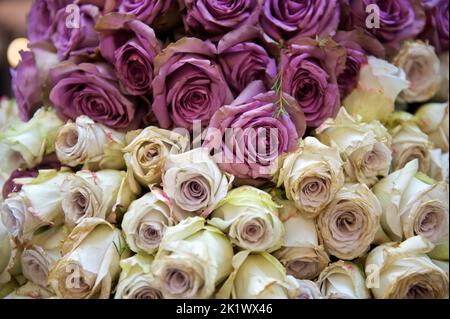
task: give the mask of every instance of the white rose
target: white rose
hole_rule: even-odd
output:
[[[422,131],[427,134],[430,141],[434,143],[434,147],[441,148],[444,153],[449,151],[449,102],[446,103],[429,103],[425,104],[418,109],[414,116],[414,120]]]

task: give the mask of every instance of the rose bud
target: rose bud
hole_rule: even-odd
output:
[[[131,250],[137,253],[143,253],[152,254],[156,252],[167,228],[174,225],[171,205],[160,189],[152,188],[151,192],[132,202],[129,207],[124,217],[121,225],[128,245]]]
[[[443,152],[449,152],[449,102],[446,103],[429,103],[425,104],[418,109],[415,114],[414,120],[422,131],[423,132],[428,135],[428,139],[433,143],[435,147],[442,149]]]
[[[346,49],[329,38],[319,41],[308,38],[304,38],[297,41],[286,49],[282,50],[280,66],[281,70],[282,86],[283,91],[295,98],[305,114],[307,124],[311,127],[317,127],[324,122],[327,118],[336,116],[340,106],[340,99],[339,88],[337,82],[337,76],[345,70],[346,56]]]
[[[448,185],[444,182],[435,182],[422,174],[416,175],[418,168],[418,161],[414,160],[407,164],[404,168],[394,172],[382,180],[373,187],[373,192],[378,198],[383,210],[381,221],[382,228],[391,239],[397,241],[417,235],[421,234],[433,243],[441,243],[448,235],[449,209],[448,202]]]
[[[50,71],[50,83],[52,87],[50,94],[50,100],[61,118],[75,121],[78,116],[85,115],[89,117],[94,121],[117,130],[129,130],[136,129],[142,120],[142,116],[143,108],[136,105],[121,93],[115,72],[106,64],[102,63],[82,63],[78,65],[68,61],[66,61]]]
[[[184,0],[179,3],[181,3],[181,8],[185,10],[184,22],[187,32],[197,33],[203,36],[218,37],[230,31],[236,30],[240,27],[245,27],[257,25],[263,0],[239,0],[230,2],[226,1],[210,0]]]
[[[432,1],[433,3],[425,7],[426,20],[426,24],[424,29],[420,37],[429,41],[431,45],[435,47],[437,52],[443,52],[449,49],[449,16],[448,12],[449,8],[449,2],[446,0],[435,0],[437,1]]]
[[[217,52],[215,46],[209,41],[204,42],[196,38],[182,38],[164,49],[155,59],[155,72],[156,76],[153,82],[153,92],[154,100],[152,108],[161,128],[167,129],[173,126],[191,129],[195,121],[201,121],[201,126],[206,126],[212,116],[221,106],[231,103],[233,96],[225,81],[219,66],[213,61]]]
[[[20,119],[27,122],[33,115],[44,103],[46,99],[47,82],[49,70],[58,64],[58,59],[54,49],[44,43],[31,46],[32,51],[20,51],[21,60],[15,69],[11,69],[12,88],[16,99]]]
[[[31,120],[27,122],[13,123],[2,132],[0,134],[0,143],[6,144],[8,146],[22,157],[28,168],[32,168],[42,162],[45,155],[47,155],[53,152],[55,148],[54,144],[58,129],[64,124],[57,116],[54,110],[42,108],[37,111]]]
[[[363,272],[356,264],[340,260],[329,265],[321,274],[317,282],[316,282],[322,294],[329,299],[371,299],[370,290],[366,288],[365,281],[365,277]]]
[[[296,208],[293,202],[287,201],[280,201],[283,206],[280,210],[280,218],[283,223],[286,232],[282,248],[274,252],[274,256],[281,262],[286,269],[287,273],[298,279],[308,279],[312,280],[318,277],[322,270],[329,264],[330,260],[322,245],[319,244],[319,238],[315,220],[305,218]]]
[[[162,178],[163,189],[171,201],[174,206],[174,211],[177,220],[195,215],[208,216],[215,208],[220,201],[225,198],[232,182],[232,178],[222,173],[217,165],[206,149],[202,148],[198,148],[191,151],[180,154],[172,154],[167,157]]]
[[[129,256],[125,242],[119,229],[115,228],[105,220],[98,218],[86,218],[72,230],[68,237],[63,243],[61,252],[63,256],[52,268],[49,275],[49,282],[51,287],[55,292],[58,297],[66,299],[108,299],[120,274],[120,260]]]
[[[384,60],[369,56],[368,63],[362,66],[357,87],[341,102],[348,112],[353,116],[361,115],[363,122],[370,122],[374,120],[379,120],[382,124],[387,121],[394,110],[394,104],[400,92],[408,87],[409,83],[406,79],[406,76],[404,71],[389,63]]]
[[[438,181],[443,181],[449,184],[449,153],[442,153],[442,149],[435,149],[430,152],[430,168],[427,175],[434,179]]]
[[[174,226],[167,229],[151,268],[159,283],[164,298],[171,299],[202,299],[211,297],[214,293],[218,284],[228,277],[232,270],[232,264],[233,251],[232,246],[227,237],[214,227],[205,226],[205,219],[198,217],[191,217]]]
[[[298,210],[307,218],[312,218],[317,217],[332,200],[337,192],[344,185],[343,163],[337,149],[325,145],[321,143],[314,137],[306,137],[301,144],[301,148],[296,152],[288,154],[284,160],[278,176],[278,186],[284,185],[287,198],[293,201]]]
[[[425,173],[428,171],[430,163],[430,154],[433,145],[426,134],[422,132],[418,126],[411,122],[406,122],[390,130],[390,134],[392,135],[392,171],[395,171],[404,167],[409,162],[414,159],[418,159],[419,163],[419,170]]]
[[[72,13],[64,8],[58,11],[55,18],[56,29],[51,38],[54,45],[58,52],[58,56],[60,60],[66,60],[68,57],[78,55],[93,55],[99,44],[99,36],[95,30],[95,25],[97,20],[100,16],[100,11],[98,7],[91,5],[83,5],[79,7],[79,16],[77,22],[79,25],[72,26],[67,23],[71,18]]]
[[[61,189],[62,185],[72,173],[65,170],[58,171],[54,170],[40,170],[37,178],[25,178],[20,181],[22,185],[22,190],[18,193],[14,193],[1,204],[0,211],[0,217],[3,224],[11,235],[20,241],[29,240],[32,236],[34,232],[43,226],[56,226],[64,223],[64,213],[62,207],[62,196]]]
[[[90,217],[94,217],[102,219],[107,219],[108,221],[115,222],[122,211],[126,211],[133,198],[127,182],[126,173],[121,171],[109,170],[102,170],[97,172],[85,171],[79,171],[68,178],[62,186],[62,205],[65,215],[66,226],[73,227],[78,224],[83,220]]]
[[[334,35],[338,27],[340,14],[339,3],[337,0],[323,1],[311,1],[302,3],[292,0],[283,1],[273,0],[266,0],[264,4],[263,10],[261,15],[260,22],[265,32],[276,41],[289,40],[294,43],[298,39],[304,37],[316,37],[314,36],[324,37]]]
[[[205,140],[203,146],[214,151],[214,156],[217,160],[221,169],[237,177],[241,183],[256,185],[266,182],[271,179],[276,172],[278,159],[281,154],[295,150],[298,146],[298,141],[303,135],[306,129],[305,118],[302,111],[293,98],[281,92],[270,91],[266,92],[263,81],[254,81],[240,94],[232,104],[223,106],[215,113],[205,134]]]
[[[335,119],[329,119],[316,130],[319,140],[328,145],[336,147],[339,151],[344,163],[343,167],[346,174],[346,180],[349,182],[357,182],[366,184],[370,187],[377,182],[380,177],[386,176],[389,172],[392,158],[391,153],[391,137],[385,127],[377,121],[373,121],[369,123],[362,122],[360,116],[352,117],[346,112],[345,108],[341,108]]]
[[[172,131],[162,129],[152,126],[140,131],[136,131],[134,137],[123,150],[125,160],[127,165],[128,171],[132,173],[134,177],[142,186],[147,187],[153,184],[160,184],[162,172],[168,157],[171,154],[180,154],[186,151],[189,145],[189,139],[185,136]]]
[[[324,297],[321,293],[318,286],[315,282],[308,280],[297,280],[297,284],[299,288],[300,292],[296,298],[297,299],[324,299]]]
[[[246,26],[230,32],[221,38],[218,44],[218,62],[221,67],[226,80],[233,92],[238,93],[242,92],[250,83],[256,80],[262,80],[267,88],[271,88],[277,76],[277,67],[275,59],[268,54],[270,49],[273,53],[273,48],[276,47],[276,43],[269,40],[258,27]]]
[[[226,198],[221,201],[212,214],[209,223],[223,231],[227,234],[232,243],[243,249],[262,252],[263,251],[273,252],[281,247],[285,233],[284,227],[278,216],[278,206],[272,199],[270,194],[256,188],[249,186],[242,186],[229,192]]]
[[[51,227],[35,234],[24,249],[21,256],[21,265],[23,274],[25,278],[34,283],[43,287],[47,287],[48,283],[48,274],[53,265],[62,257],[60,251],[62,243],[68,234],[67,228],[62,225],[57,227]]]
[[[396,0],[395,3],[385,2],[381,0],[374,1],[372,0],[350,0],[350,12],[352,27],[359,27],[367,30],[381,42],[391,50],[397,49],[403,40],[414,38],[422,31],[425,25],[425,13],[421,5],[421,0]],[[366,10],[371,5],[376,5],[378,10],[374,12],[377,16],[376,22],[379,21],[379,25],[372,25],[368,28],[368,21],[371,25],[374,19],[368,19],[368,13],[372,13],[372,10]]]
[[[125,145],[125,134],[110,129],[101,124],[95,122],[86,116],[79,116],[74,123],[70,121],[59,130],[55,143],[56,154],[60,162],[64,165],[75,167],[81,165],[87,170],[114,169],[120,170],[125,167],[122,150]]]
[[[287,275],[285,270],[279,261],[274,257],[266,252],[256,253],[252,253],[249,251],[242,251],[233,256],[233,271],[216,294],[216,298],[221,299],[294,299],[299,295],[300,291],[296,281],[294,277]]]
[[[61,9],[65,9],[65,7],[73,2],[73,0],[37,0],[33,2],[33,3],[27,17],[28,37],[31,43],[43,42],[50,40],[55,31],[55,24],[57,12]]]
[[[410,82],[409,87],[401,92],[400,97],[403,100],[409,103],[426,101],[433,97],[437,92],[440,86],[441,81],[440,74],[440,62],[438,57],[435,52],[433,47],[421,41],[407,41],[402,46],[400,50],[393,59],[393,64],[405,71],[407,80]]]
[[[151,271],[151,266],[155,257],[148,255],[140,255],[138,254],[131,257],[120,261],[120,265],[122,269],[114,298],[117,299],[162,299],[163,297],[158,285],[158,283]]]
[[[160,45],[152,28],[131,16],[123,14],[114,13],[101,17],[96,26],[96,30],[101,32],[100,41],[100,51],[102,55],[110,64],[114,65],[116,72],[125,93],[138,96],[152,93],[152,86],[154,65],[154,60],[156,56],[160,51]]]
[[[351,260],[364,255],[369,249],[380,226],[380,219],[382,212],[382,208],[377,198],[367,186],[363,184],[346,184],[336,195],[334,199],[326,209],[319,216],[317,222],[319,233],[326,251],[330,254],[345,260]]]
[[[397,243],[388,243],[374,248],[369,254],[366,260],[365,273],[366,271],[368,281],[367,286],[369,286],[375,298],[380,299],[448,299],[449,282],[448,275],[441,269],[433,263],[426,253],[433,249],[433,245],[421,236],[414,236],[399,244]],[[372,280],[369,281],[369,275]]]

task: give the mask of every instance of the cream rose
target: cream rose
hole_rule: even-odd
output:
[[[175,213],[178,219],[196,215],[207,216],[213,211],[215,207],[226,195],[233,179],[228,177],[222,172],[209,154],[207,149],[203,148],[198,148],[182,154],[174,155],[169,155],[166,160],[162,181],[163,185],[163,189],[169,198],[173,201]]]
[[[384,60],[369,56],[368,63],[361,67],[358,84],[356,88],[344,99],[343,104],[349,113],[355,116],[359,114],[365,122],[369,122],[373,120],[378,120],[383,123],[387,121],[394,110],[394,104],[400,92],[409,87],[409,85],[404,71],[391,64]]]
[[[61,247],[64,240],[68,234],[67,228],[63,226],[49,228],[34,235],[30,242],[27,243],[27,247],[23,251],[21,257],[21,265],[23,274],[29,281],[46,288],[48,284],[48,277],[49,271],[55,263],[55,262],[61,258]]]
[[[441,79],[440,88],[436,95],[433,98],[434,101],[439,102],[445,102],[449,100],[449,51],[445,51],[439,55],[440,63],[440,71]]]
[[[449,184],[449,153],[443,153],[441,149],[435,149],[430,152],[430,165],[428,175],[432,178],[438,181],[443,181]]]
[[[209,226],[205,226],[205,219],[200,217],[191,217],[184,220],[175,226],[168,228],[152,265],[152,270],[158,280],[164,298],[190,299],[197,298],[210,298],[216,290],[217,285],[227,278],[232,271],[233,248],[228,238],[216,228]]]
[[[120,260],[129,256],[128,251],[120,230],[116,228],[103,219],[97,218],[86,218],[74,228],[63,244],[62,249],[62,253],[63,257],[51,268],[49,275],[49,282],[51,287],[60,298],[69,299],[108,299],[114,288],[114,284],[118,278],[120,273]]]
[[[158,250],[160,242],[164,235],[166,228],[174,225],[171,205],[168,199],[164,195],[160,189],[152,187],[151,192],[132,202],[122,221],[122,228],[127,242],[131,250],[137,253],[143,253],[153,254]]]
[[[294,277],[287,275],[285,270],[281,264],[276,258],[269,254],[264,252],[260,253],[252,253],[249,251],[241,251],[234,256],[232,262],[234,270],[216,294],[216,298],[223,299],[283,299],[296,298],[300,293],[298,285]]]
[[[333,198],[337,191],[344,185],[343,163],[336,148],[329,147],[321,143],[315,137],[306,137],[301,145],[301,148],[297,151],[288,155],[284,160],[279,173],[277,187],[284,185],[287,198],[294,201],[297,208],[307,217],[314,218],[326,207]]]
[[[73,227],[81,222],[85,218],[92,217],[96,217],[115,221],[116,217],[120,210],[126,211],[131,201],[131,197],[123,194],[131,191],[126,186],[126,176],[125,172],[110,170],[103,170],[98,172],[84,171],[80,171],[73,175],[63,184],[62,191],[62,207],[64,211],[66,224],[70,227]]]
[[[35,231],[43,226],[51,225],[56,226],[64,222],[64,213],[62,207],[62,203],[63,197],[61,191],[62,185],[73,174],[66,170],[59,171],[53,170],[40,170],[37,178],[24,178],[19,182],[23,184],[21,192],[12,194],[0,205],[0,216],[4,226],[7,228],[11,235],[21,241],[25,241],[30,239]]]
[[[434,147],[442,149],[443,152],[449,152],[449,102],[446,103],[429,103],[425,104],[419,108],[415,114],[414,119],[418,126],[424,133],[428,135],[429,140],[434,143]]]
[[[435,182],[429,178],[422,174],[417,174],[419,161],[415,160],[408,163],[403,169],[396,171],[385,178],[373,187],[373,192],[378,198],[382,207],[383,212],[381,220],[381,225],[388,236],[393,240],[398,241],[421,234],[434,243],[440,243],[447,238],[448,234],[449,209],[448,202],[448,184],[444,182]]]
[[[167,157],[171,154],[181,154],[188,148],[189,140],[187,137],[172,131],[166,130],[151,126],[141,131],[134,132],[133,135],[137,135],[132,139],[124,150],[124,157],[128,168],[139,183],[143,186],[148,187],[149,185],[161,182],[161,173],[165,165]]]
[[[392,140],[392,152],[393,156],[392,165],[392,171],[398,170],[404,167],[409,162],[414,159],[419,159],[419,170],[425,173],[428,171],[430,163],[430,152],[433,145],[429,140],[427,135],[421,131],[418,126],[411,122],[405,122],[391,130]]]
[[[218,228],[226,233],[230,239],[232,243],[243,249],[254,251],[266,251],[271,252],[280,248],[282,244],[285,233],[283,224],[278,217],[278,206],[272,199],[271,195],[263,191],[251,186],[242,186],[229,192],[226,198],[218,204],[212,215],[208,223]]]
[[[448,275],[440,267],[436,266],[426,254],[433,248],[433,245],[422,236],[416,236],[408,239],[400,244],[396,243],[390,243],[378,246],[371,251],[367,257],[365,269],[368,279],[368,284],[375,298],[380,299],[439,299],[448,298],[449,282]]]
[[[320,275],[317,284],[321,292],[326,298],[333,299],[370,299],[371,297],[370,292],[365,284],[365,277],[363,271],[359,269],[359,267],[353,263],[340,260],[340,261],[330,264]]]
[[[157,281],[151,271],[151,266],[153,262],[154,258],[153,256],[136,254],[132,257],[123,260],[119,263],[122,269],[114,299],[162,299],[163,297],[158,285]]]
[[[377,182],[379,177],[385,177],[389,172],[392,158],[391,155],[391,137],[386,128],[377,121],[373,121],[369,123],[362,122],[360,116],[353,117],[349,115],[345,109],[341,108],[335,119],[329,119],[316,130],[317,137],[324,143],[338,149],[344,162],[344,170],[346,174],[347,182],[357,182],[366,184],[370,187]]]
[[[125,134],[110,129],[101,124],[95,122],[86,116],[79,116],[74,123],[70,121],[60,129],[56,138],[55,145],[56,154],[60,162],[65,165],[73,167],[81,165],[87,170],[114,169],[120,170],[125,167],[122,150],[125,145]]]
[[[422,41],[419,40],[415,41],[407,41],[402,44],[402,46],[397,54],[393,59],[393,64],[405,71],[406,77],[410,84],[408,88],[402,91],[400,95],[401,99],[409,103],[426,101],[430,99],[436,94],[439,89],[441,81],[440,68],[440,61],[433,47]]]
[[[324,299],[324,297],[321,293],[318,286],[315,282],[308,280],[297,280],[297,284],[300,291],[301,292],[297,295],[297,299]]]
[[[380,219],[382,212],[381,206],[377,198],[367,186],[363,184],[346,184],[338,193],[335,198],[321,215],[319,215],[317,224],[325,249],[328,253],[341,259],[350,260],[361,256],[366,253],[374,239],[377,232],[380,226]]]
[[[28,167],[32,168],[41,163],[45,155],[51,154],[55,149],[55,141],[58,130],[65,123],[60,120],[53,109],[40,108],[28,122],[13,122],[4,130],[0,134],[0,144],[5,144],[20,155]]]
[[[274,256],[284,265],[288,274],[300,279],[315,279],[328,264],[330,260],[323,246],[319,244],[318,234],[315,220],[306,218],[299,212],[291,201],[281,201],[280,218],[283,223],[286,232],[282,248],[274,252]]]

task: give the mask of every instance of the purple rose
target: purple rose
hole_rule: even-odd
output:
[[[53,154],[46,156],[43,160],[41,164],[34,168],[30,169],[18,169],[12,172],[9,178],[5,182],[3,186],[2,193],[3,198],[6,199],[10,193],[15,193],[20,191],[23,185],[19,184],[16,184],[14,180],[19,178],[32,177],[38,177],[38,171],[42,169],[56,169],[58,170],[62,167],[56,156],[54,152]]]
[[[97,63],[99,64],[85,63],[76,65],[69,61],[67,61],[50,71],[50,83],[52,87],[50,94],[50,99],[61,118],[74,120],[81,115],[87,115],[93,120],[114,129],[125,131],[135,129],[139,126],[141,119],[141,115],[137,114],[141,109],[137,109],[133,102],[121,93],[115,72],[107,64]]]
[[[70,16],[72,13],[62,9],[58,12],[56,17],[57,23],[55,33],[52,37],[53,44],[57,49],[59,58],[62,60],[66,59],[70,56],[84,54],[93,54],[99,43],[99,37],[95,29],[96,22],[100,15],[100,12],[98,7],[91,5],[83,5],[79,7],[80,9],[80,13],[79,22],[76,18],[71,21]]]
[[[425,24],[425,15],[420,0],[352,0],[350,5],[351,7],[351,21],[353,26],[358,26],[365,29],[371,33],[382,43],[392,48],[397,49],[402,41],[408,39],[413,38],[421,32]],[[368,17],[366,10],[367,6],[373,4],[379,8],[379,28],[375,27],[371,28],[366,28],[366,21]]]
[[[307,124],[311,127],[319,127],[327,118],[336,116],[340,106],[340,96],[337,81],[337,76],[345,69],[346,53],[345,48],[337,44],[331,39],[323,40],[318,42],[309,38],[303,38],[292,45],[287,49],[282,51],[281,58],[282,85],[283,91],[294,97],[297,101],[305,114]]]
[[[121,3],[119,7],[119,12],[135,15],[134,16],[138,19],[155,28],[164,26],[166,29],[178,23],[179,17],[177,12],[178,8],[175,0],[121,0]]]
[[[155,72],[156,76],[153,82],[153,92],[154,100],[152,108],[160,126],[165,129],[173,126],[191,129],[194,120],[200,120],[202,125],[207,125],[210,119],[217,109],[233,100],[232,94],[225,81],[219,66],[213,62],[216,52],[216,48],[212,43],[194,38],[183,38],[175,43],[168,46],[155,60]]]
[[[239,93],[250,83],[256,80],[263,80],[267,87],[270,88],[277,75],[277,68],[275,59],[270,56],[265,47],[271,46],[276,48],[276,44],[271,43],[267,43],[260,29],[249,26],[245,26],[229,33],[222,38],[218,44],[218,61],[229,86],[235,93]]]
[[[258,23],[259,15],[261,10],[262,0],[238,0],[232,1],[210,0],[183,0],[186,10],[186,14],[184,20],[187,29],[201,35],[216,36],[226,33],[242,26],[254,25]]]
[[[434,1],[427,1],[429,2],[433,2],[428,4],[428,10],[426,10],[426,25],[424,31],[421,35],[421,38],[429,40],[430,44],[434,46],[437,52],[440,53],[449,49],[449,0],[436,0]]]
[[[293,98],[285,93],[281,99],[279,93],[274,91],[267,92],[263,81],[255,81],[250,84],[232,104],[221,107],[214,115],[207,130],[203,146],[213,150],[220,167],[225,171],[234,175],[242,182],[254,183],[258,184],[264,180],[270,179],[276,164],[276,159],[283,153],[293,151],[297,148],[299,139],[303,136],[306,126],[303,112]],[[284,101],[281,106],[279,100]]]
[[[43,90],[47,80],[49,69],[58,63],[58,60],[55,52],[52,52],[53,48],[47,43],[40,43],[31,46],[32,51],[21,51],[21,61],[15,69],[11,69],[12,83],[13,90],[17,103],[21,120],[26,121],[30,119],[37,109],[43,105],[44,97]]]
[[[357,85],[359,78],[360,69],[363,64],[367,63],[367,55],[369,54],[384,59],[385,55],[385,50],[382,44],[378,40],[362,29],[359,29],[351,31],[338,31],[334,39],[338,43],[345,47],[347,54],[346,63],[344,71],[339,74],[337,81],[339,86],[341,99],[344,99]]]
[[[59,10],[69,4],[73,2],[73,0],[35,0],[28,15],[28,36],[30,43],[44,42],[51,39],[51,37],[54,32],[54,22],[56,19],[56,15]]]
[[[264,7],[260,21],[265,32],[274,39],[278,41],[283,40],[296,40],[292,38],[311,37],[323,37],[332,35],[336,32],[339,22],[340,13],[338,0],[318,0],[314,1],[306,0],[265,0]]]
[[[160,49],[158,41],[152,28],[140,21],[132,18],[131,16],[118,13],[114,13],[105,16],[100,19],[97,25],[97,30],[101,31],[100,52],[107,61],[115,66],[117,75],[127,94],[134,95],[144,95],[150,93],[152,89],[153,73],[153,66],[154,60]]]

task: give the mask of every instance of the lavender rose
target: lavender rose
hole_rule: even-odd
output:
[[[257,24],[263,0],[241,0],[231,1],[209,0],[182,0],[186,9],[186,13],[184,20],[187,30],[204,35],[214,36],[227,33],[241,26],[247,26]]]
[[[17,104],[19,111],[19,116],[23,121],[27,121],[32,117],[36,110],[42,106],[44,101],[43,90],[47,80],[49,69],[58,63],[57,56],[47,44],[38,44],[32,46],[33,51],[20,51],[21,60],[16,69],[11,70],[13,92],[16,98]]]
[[[33,43],[41,42],[50,40],[55,28],[54,22],[56,19],[56,15],[59,10],[60,9],[73,2],[73,0],[35,0],[32,6],[28,15],[28,37],[30,42]]]
[[[100,43],[100,50],[102,55],[107,61],[115,66],[116,73],[122,84],[126,92],[131,95],[143,95],[151,93],[153,77],[153,65],[154,59],[161,49],[152,28],[142,22],[124,14],[114,13],[105,16],[100,19],[96,28],[102,33]]]
[[[282,0],[268,0],[265,1],[263,10],[260,21],[265,32],[270,36],[277,41],[284,40],[296,40],[293,38],[310,37],[318,36],[323,37],[333,35],[337,29],[339,22],[340,13],[338,0],[320,0],[314,1]]]
[[[370,54],[379,58],[385,58],[385,49],[379,41],[368,33],[360,29],[346,32],[344,31],[338,31],[334,39],[338,43],[346,48],[347,55],[345,67],[344,71],[338,76],[337,80],[340,92],[341,99],[345,98],[357,86],[361,67],[363,64],[367,63],[367,54]]]
[[[221,169],[234,175],[241,180],[248,179],[248,183],[258,183],[253,179],[258,179],[262,182],[271,178],[276,170],[276,161],[281,154],[295,150],[299,140],[305,132],[305,119],[302,111],[294,99],[285,93],[282,98],[284,106],[280,106],[280,96],[274,91],[266,92],[262,81],[256,81],[251,83],[231,105],[224,106],[217,111],[211,120],[205,139],[204,146],[217,151],[215,155]]]
[[[100,15],[100,11],[98,7],[91,5],[83,5],[79,7],[79,25],[68,26],[68,21],[70,18],[71,12],[64,9],[59,10],[56,16],[56,30],[52,37],[52,41],[58,52],[58,57],[62,60],[66,59],[70,56],[76,55],[93,54],[98,46],[99,42],[98,34],[95,30],[95,24]]]
[[[282,90],[295,98],[305,114],[307,125],[313,127],[317,127],[330,117],[334,117],[338,112],[340,105],[340,96],[337,81],[337,76],[345,69],[346,52],[345,48],[336,44],[333,40],[329,39],[319,42],[315,40],[307,38],[303,38],[292,45],[286,50],[282,50],[281,59],[282,85]]]
[[[108,65],[100,63],[96,64],[88,63],[83,63],[76,65],[68,61],[61,64],[50,72],[50,83],[53,87],[50,93],[50,99],[60,117],[67,119],[75,120],[79,115],[86,115],[95,121],[111,128],[119,130],[130,130],[138,127],[141,120],[140,112],[141,108],[137,109],[131,100],[121,94],[115,73]]]
[[[255,80],[263,80],[269,89],[277,76],[277,68],[275,60],[269,54],[267,48],[272,49],[275,44],[267,41],[261,31],[258,27],[246,26],[235,30],[225,35],[218,44],[218,60],[228,84],[233,91],[239,93],[250,83]]]
[[[421,32],[425,25],[425,14],[421,5],[420,0],[350,0],[351,20],[353,27],[357,26],[365,29],[371,33],[381,42],[393,48],[397,48],[402,41],[408,39],[413,38]],[[379,9],[379,27],[367,28],[366,23],[368,16],[366,9],[369,5],[376,5]]]
[[[152,108],[161,128],[167,129],[173,125],[189,129],[193,126],[193,120],[200,120],[202,125],[207,125],[214,112],[224,105],[230,103],[233,99],[231,92],[226,84],[221,70],[213,61],[216,50],[211,42],[204,42],[195,38],[183,38],[175,43],[170,45],[160,54],[155,58],[155,72],[156,76],[153,82],[153,88],[154,100]]]
[[[431,3],[427,6],[423,5],[429,10],[426,10],[426,25],[422,34],[421,33],[421,38],[429,40],[431,44],[435,47],[436,51],[439,53],[443,52],[449,49],[449,0],[436,0],[434,1],[427,1]]]

